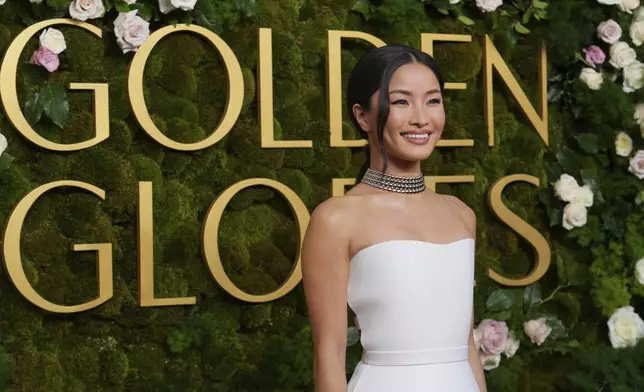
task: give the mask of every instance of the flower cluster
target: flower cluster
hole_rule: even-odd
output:
[[[59,54],[67,48],[65,38],[62,32],[53,28],[48,28],[43,31],[39,37],[39,48],[32,54],[31,63],[41,66],[51,73],[55,71],[59,68],[60,64]]]
[[[636,51],[624,40],[622,27],[613,19],[609,19],[600,23],[596,29],[597,37],[601,42],[596,45],[592,45],[582,50],[587,67],[583,68],[579,78],[591,89],[596,90],[600,89],[604,80],[606,72],[622,72],[622,88],[624,92],[631,93],[640,89],[644,84],[644,64],[637,59]],[[637,4],[626,1],[616,3],[624,12],[633,13],[632,22],[629,29],[630,38],[634,46],[640,46],[644,41],[644,10],[639,8],[639,0],[635,0]],[[608,64],[612,67],[612,70],[607,70],[602,67],[606,60],[606,52],[598,45],[607,45],[609,56]]]
[[[563,217],[562,224],[565,229],[570,230],[576,227],[583,227],[587,222],[587,208],[592,206],[594,201],[594,194],[588,185],[580,186],[577,182],[575,178],[567,174],[562,174],[555,184],[555,195],[561,200],[568,203],[563,210]]]
[[[478,351],[483,369],[488,371],[496,368],[500,365],[502,354],[509,358],[515,355],[520,346],[520,341],[514,332],[508,330],[507,322],[488,319],[483,319],[473,331],[475,344]],[[552,329],[547,323],[544,317],[524,322],[524,332],[531,342],[539,346],[545,341],[552,331]]]

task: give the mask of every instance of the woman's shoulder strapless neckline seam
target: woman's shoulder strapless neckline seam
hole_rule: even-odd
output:
[[[375,243],[367,246],[361,249],[357,252],[351,257],[350,261],[353,261],[356,257],[362,253],[371,249],[376,248],[383,245],[393,243],[412,243],[425,245],[435,247],[444,247],[458,244],[464,242],[474,242],[474,238],[467,237],[445,243],[438,243],[427,241],[419,240],[403,239],[399,239],[387,240]]]

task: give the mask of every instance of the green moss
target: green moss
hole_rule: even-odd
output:
[[[161,72],[159,79],[159,85],[166,89],[170,93],[177,96],[188,99],[194,99],[198,90],[198,81],[194,70],[190,68],[166,67]]]
[[[595,281],[592,293],[595,304],[601,311],[604,316],[610,317],[616,309],[628,305],[630,302],[631,296],[626,285],[626,281],[617,277],[606,277]]]
[[[59,29],[63,32],[67,44],[67,48],[62,55],[62,60],[69,70],[82,77],[82,82],[92,82],[96,80],[100,80],[103,70],[104,47],[101,39],[84,30],[77,28],[63,26]]]
[[[295,169],[281,169],[278,173],[278,179],[281,183],[285,184],[295,192],[305,204],[309,204],[312,193],[313,192],[311,183],[307,176],[302,171]]]
[[[302,72],[302,68],[303,62],[301,50],[293,38],[286,34],[274,32],[273,33],[273,59],[274,57],[273,68],[274,76],[280,78],[292,78]]]

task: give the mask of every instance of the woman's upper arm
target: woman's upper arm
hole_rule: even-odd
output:
[[[347,310],[347,289],[349,274],[348,231],[346,223],[346,213],[342,210],[339,200],[331,199],[320,205],[313,213],[306,233],[302,249],[302,262],[303,282],[309,316],[312,328],[314,345],[317,351],[336,350],[344,354],[346,348]]]

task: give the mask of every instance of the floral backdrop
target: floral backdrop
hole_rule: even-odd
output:
[[[75,193],[45,195],[28,217],[23,236],[24,264],[34,288],[62,303],[80,302],[96,285],[90,259],[75,255],[62,245],[87,239],[115,244],[115,298],[100,308],[73,316],[45,314],[23,300],[4,275],[0,293],[0,387],[5,391],[129,390],[304,391],[312,388],[310,331],[301,287],[272,304],[240,304],[218,289],[198,256],[199,226],[212,199],[226,186],[247,177],[268,177],[286,183],[312,208],[327,198],[331,178],[355,176],[363,158],[361,149],[329,148],[324,98],[325,30],[336,29],[364,31],[390,42],[419,46],[422,32],[473,34],[472,44],[436,44],[436,57],[450,81],[468,82],[468,90],[446,92],[447,138],[475,138],[475,148],[439,148],[425,164],[427,174],[475,174],[475,184],[439,186],[438,191],[461,196],[479,215],[475,335],[490,391],[640,391],[644,389],[644,175],[644,6],[637,0],[123,0],[0,0],[0,47],[2,51],[23,28],[40,20],[67,17],[101,26],[106,34],[98,41],[74,27],[50,27],[36,35],[24,53],[17,80],[24,115],[39,133],[59,142],[85,141],[92,120],[91,97],[65,90],[70,81],[110,83],[111,139],[87,151],[64,155],[36,148],[0,117],[0,223],[5,223],[14,204],[35,186],[61,179],[81,179],[108,190],[106,203]],[[247,97],[242,115],[231,134],[214,147],[196,154],[165,150],[149,139],[134,121],[127,100],[127,66],[138,48],[159,26],[192,22],[220,34],[234,50],[243,67]],[[159,43],[146,68],[146,99],[158,127],[182,142],[200,140],[214,127],[224,108],[225,79],[217,54],[194,36],[176,35]],[[223,262],[233,281],[250,292],[272,290],[286,277],[296,250],[297,231],[286,206],[273,191],[252,188],[237,195],[224,215],[220,244]],[[494,94],[497,147],[486,147],[480,86],[482,46],[477,38],[488,34],[533,102],[537,94],[536,47],[544,41],[548,52],[549,147],[543,145],[510,96],[498,86]],[[551,268],[540,282],[524,288],[503,288],[484,276],[490,266],[508,276],[525,276],[534,258],[529,247],[491,215],[484,202],[488,186],[501,176],[522,172],[541,178],[541,187],[509,186],[503,202],[546,236],[554,253]],[[155,183],[155,249],[159,296],[198,295],[198,305],[186,308],[139,308],[136,304],[136,180]],[[266,151],[259,148],[255,95],[256,28],[273,28],[275,73],[276,130],[286,139],[314,139],[313,150]],[[360,356],[358,325],[348,326],[348,375]],[[342,52],[344,76],[367,46],[347,41]],[[347,126],[345,138],[357,137]]]

